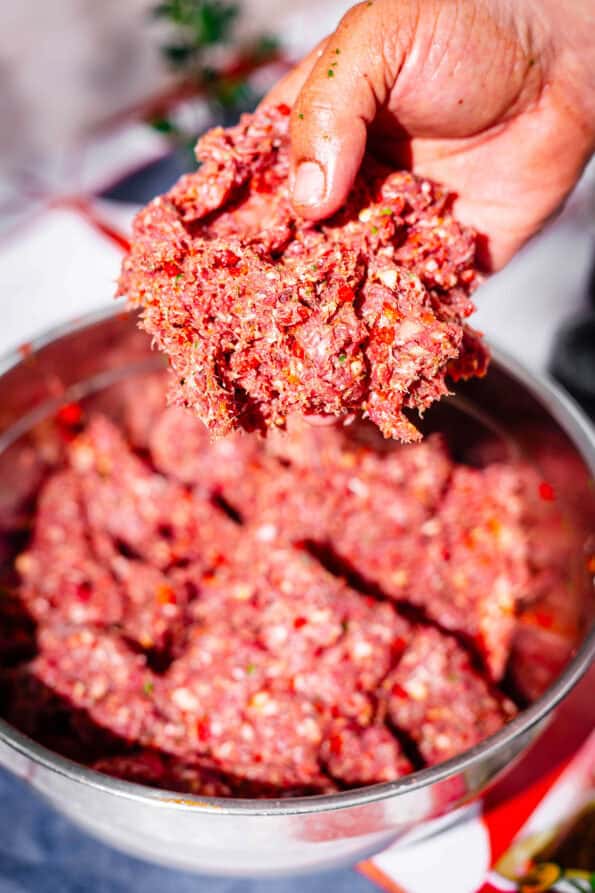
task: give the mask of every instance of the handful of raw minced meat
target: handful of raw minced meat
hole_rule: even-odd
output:
[[[450,211],[450,195],[436,184],[406,172],[394,172],[367,157],[346,206],[326,222],[312,223],[297,217],[288,197],[289,143],[287,106],[280,106],[244,116],[236,128],[210,130],[197,144],[198,170],[181,178],[169,193],[154,200],[136,217],[131,252],[124,262],[119,291],[141,310],[141,324],[168,356],[174,375],[172,400],[193,409],[215,436],[239,428],[283,427],[289,413],[343,415],[358,411],[376,423],[385,436],[411,442],[421,436],[403,410],[423,410],[448,391],[445,379],[484,374],[488,354],[478,335],[464,322],[474,308],[469,296],[476,284],[474,232],[458,223]]]

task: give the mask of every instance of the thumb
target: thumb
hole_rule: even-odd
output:
[[[349,10],[334,33],[328,39],[305,82],[293,107],[291,122],[291,182],[293,203],[299,214],[309,219],[321,219],[334,213],[345,201],[360,167],[365,149],[368,125],[372,122],[379,107],[385,103],[392,79],[382,45],[383,35],[382,4],[364,2]]]

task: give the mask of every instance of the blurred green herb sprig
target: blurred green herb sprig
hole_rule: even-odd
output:
[[[240,113],[254,107],[260,98],[251,87],[248,76],[254,68],[276,58],[279,47],[278,39],[265,33],[248,43],[239,43],[234,35],[240,11],[240,5],[219,0],[166,0],[153,8],[153,17],[168,23],[170,32],[160,51],[169,67],[208,104],[210,116],[214,123],[230,124],[236,120]],[[190,146],[194,144],[198,134],[181,125],[174,115],[169,113],[152,118],[150,123],[158,131],[170,137],[179,144]],[[221,54],[217,48],[229,48],[232,54]],[[229,65],[229,55],[233,55],[234,63]]]

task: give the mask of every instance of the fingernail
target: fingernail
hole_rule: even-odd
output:
[[[323,199],[325,191],[325,176],[322,168],[317,162],[307,161],[301,163],[297,169],[293,190],[293,200],[298,204],[306,206],[311,205],[315,205]]]

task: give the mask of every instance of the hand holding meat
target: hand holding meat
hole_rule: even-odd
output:
[[[489,259],[497,266],[504,262],[558,205],[575,182],[593,147],[587,44],[575,15],[591,14],[578,3],[560,24],[553,6],[486,4],[448,2],[417,4],[378,0],[355,7],[325,44],[278,87],[259,111],[228,130],[217,128],[198,141],[197,156],[202,166],[144,209],[136,219],[131,253],[124,263],[119,289],[141,313],[141,323],[168,357],[173,372],[171,401],[192,409],[217,437],[238,429],[284,428],[291,414],[371,418],[386,437],[407,442],[421,437],[408,410],[423,412],[459,378],[484,374],[488,353],[467,322],[479,264],[477,235],[459,217],[486,235]],[[396,171],[377,160],[378,153],[415,171]]]
[[[353,184],[367,145],[396,167],[409,166],[416,172],[443,183],[459,195],[455,207],[458,218],[487,236],[486,261],[499,269],[560,205],[577,180],[595,145],[595,8],[589,0],[561,3],[554,0],[365,0],[348,11],[336,30],[274,89],[267,102],[293,105],[291,126],[293,197],[303,216],[317,220],[332,214],[343,204]]]

